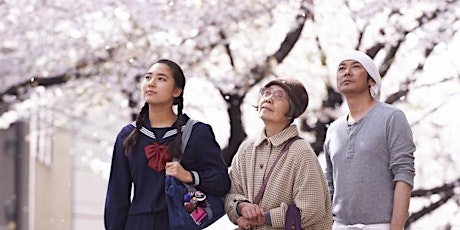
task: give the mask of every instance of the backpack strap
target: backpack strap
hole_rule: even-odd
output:
[[[182,132],[183,130],[182,137],[182,144],[181,149],[182,153],[184,153],[185,149],[192,132],[193,127],[198,121],[193,119],[189,119],[183,127]]]

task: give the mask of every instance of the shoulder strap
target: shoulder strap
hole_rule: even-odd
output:
[[[197,120],[189,119],[186,123],[183,130],[182,137],[182,143],[181,147],[182,153],[184,152],[187,144],[192,132],[193,126],[198,122]]]
[[[192,132],[193,126],[198,122],[197,120],[189,119],[183,127],[181,150],[183,154],[185,150],[185,149]],[[187,189],[190,193],[192,190],[192,192],[196,190],[193,185],[192,185],[182,182],[182,183]],[[180,162],[180,159],[178,158],[173,158],[173,161],[177,161]]]
[[[258,192],[253,202],[255,204],[259,204],[262,198],[269,179],[277,163],[284,154],[288,150],[292,143],[299,139],[302,139],[298,136],[296,136],[291,138],[286,142],[281,151],[272,165],[268,173],[264,179],[262,183],[261,187]]]

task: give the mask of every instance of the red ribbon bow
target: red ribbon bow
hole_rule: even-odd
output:
[[[166,162],[168,162],[172,160],[172,158],[168,152],[167,153],[167,148],[168,146],[166,144],[160,145],[158,143],[154,143],[154,144],[146,146],[144,149],[146,157],[147,158],[149,167],[150,167],[157,172],[162,172],[165,168]]]

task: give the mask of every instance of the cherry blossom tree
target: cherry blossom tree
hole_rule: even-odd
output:
[[[216,129],[226,162],[230,163],[240,143],[260,127],[253,106],[256,102],[258,89],[264,82],[279,76],[294,76],[305,84],[310,95],[310,106],[298,122],[306,138],[320,157],[328,123],[345,113],[343,100],[335,87],[335,59],[344,49],[358,49],[367,53],[378,63],[383,80],[382,99],[404,110],[411,124],[417,145],[416,160],[417,172],[410,217],[406,226],[421,229],[429,222],[431,229],[460,227],[459,155],[460,146],[454,137],[459,135],[460,123],[455,115],[460,107],[459,61],[460,39],[459,1],[387,1],[366,0],[318,1],[308,0],[260,1],[208,0],[178,1],[159,1],[105,0],[98,1],[66,0],[44,1],[0,1],[0,31],[2,39],[0,47],[0,127],[6,128],[15,121],[27,119],[30,111],[45,106],[57,114],[53,126],[66,129],[68,120],[76,119],[85,122],[84,117],[96,113],[108,114],[112,120],[129,122],[139,112],[139,78],[150,63],[160,58],[167,58],[177,61],[184,69],[193,88],[186,88],[186,109],[212,123]],[[112,140],[81,133],[98,144],[110,147]],[[91,125],[106,127],[98,121]],[[36,97],[45,98],[36,104]]]

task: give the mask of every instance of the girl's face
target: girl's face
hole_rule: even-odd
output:
[[[152,105],[158,105],[167,104],[172,106],[175,97],[179,97],[183,89],[179,88],[175,86],[175,82],[172,71],[167,64],[159,63],[154,63],[148,70],[144,75],[142,83],[142,94],[146,102]]]
[[[285,115],[289,112],[289,97],[286,91],[282,87],[275,85],[266,88],[262,88],[260,92],[260,96],[258,106],[258,113],[260,118],[265,122],[290,122],[290,118]]]

